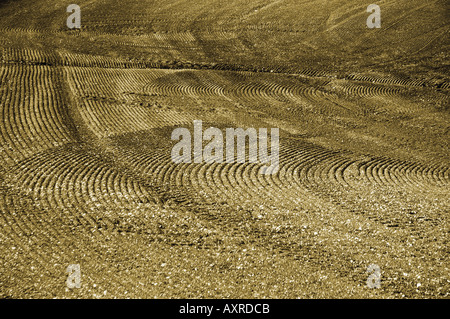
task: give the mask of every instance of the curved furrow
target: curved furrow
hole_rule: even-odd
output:
[[[268,183],[267,179],[270,178],[281,188],[281,185],[287,185],[287,187],[293,195],[293,197],[298,199],[293,201],[303,206],[308,205],[308,209],[314,206],[311,201],[310,194],[307,194],[305,181],[301,179],[297,169],[299,166],[305,159],[303,155],[299,153],[299,148],[289,146],[286,150],[282,156],[280,153],[280,168],[279,173],[275,176],[259,176],[259,180],[264,180],[264,183]]]
[[[373,177],[373,182],[378,185],[381,186],[389,186],[389,185],[384,178],[383,174],[379,174],[380,167],[383,167],[388,160],[389,159],[374,159],[371,164],[369,168],[369,173],[371,174],[369,175]],[[396,185],[403,185],[403,187],[405,187],[410,184],[409,178],[400,172],[400,174],[397,174],[396,171],[399,167],[399,163],[398,161],[394,161],[392,168],[392,174],[390,175],[394,175],[402,181]]]
[[[200,200],[196,197],[200,194],[192,189],[192,181],[190,175],[191,171],[195,169],[200,164],[185,163],[175,164],[170,157],[170,150],[166,150],[165,152],[161,152],[161,155],[156,158],[147,158],[136,163],[134,167],[137,171],[143,171],[147,178],[152,178],[152,183],[162,189],[166,194],[170,194],[170,197],[175,200],[180,204],[191,206],[193,202],[200,203],[205,200],[202,195]],[[132,156],[143,157],[139,153]]]
[[[277,97],[283,98],[283,101],[288,101],[290,96],[292,95],[292,92],[288,85],[282,84],[277,83],[273,81],[274,82],[265,81],[268,86],[270,91],[274,92]]]
[[[304,157],[301,154],[303,150],[297,147],[299,145],[289,145],[285,142],[285,147],[281,150],[280,155],[280,166],[279,173],[275,176],[279,178],[274,178],[274,182],[279,185],[286,183],[289,185],[294,186],[300,188],[304,188],[304,185],[295,176],[294,172],[294,168],[298,163],[303,161]],[[261,175],[260,180],[264,180],[264,184],[265,183],[269,182],[265,179]]]
[[[414,178],[419,179],[422,184],[426,187],[430,184],[432,184],[438,187],[443,187],[448,185],[450,181],[448,175],[444,173],[450,169],[449,167],[444,167],[440,164],[435,164],[431,163],[427,165],[421,164],[417,165],[411,170],[411,174],[416,177]],[[429,173],[432,172],[432,174]]]
[[[160,174],[159,173],[163,168],[169,161],[167,153],[161,151],[160,156],[155,157],[155,155],[151,156],[145,156],[143,157],[143,161],[139,162],[136,164],[140,171],[142,171],[145,175],[150,176],[152,177],[154,182],[159,183],[163,182],[159,179]],[[141,170],[141,163],[145,165],[143,170]]]
[[[381,182],[378,177],[378,175],[373,173],[374,168],[378,163],[377,161],[371,160],[363,165],[362,167],[364,174],[364,175],[371,184],[381,184]]]
[[[293,172],[294,176],[298,177],[297,183],[308,189],[314,189],[318,186],[321,186],[316,184],[317,181],[314,177],[315,170],[317,170],[317,166],[328,158],[334,156],[331,152],[323,149],[311,147],[306,145],[304,147],[304,154],[301,155],[297,163],[294,163]]]
[[[404,173],[413,184],[418,188],[423,189],[428,187],[426,186],[430,186],[430,181],[423,181],[417,174],[417,170],[419,169],[423,169],[423,165],[415,163],[410,163],[410,164],[406,166]]]
[[[280,199],[282,203],[287,203],[286,209],[290,209],[293,207],[301,207],[304,209],[320,209],[325,203],[317,198],[308,190],[308,186],[305,180],[300,178],[298,174],[298,168],[305,159],[305,154],[300,153],[297,145],[286,145],[286,148],[280,152],[280,162],[279,173],[272,175],[259,175],[258,178],[262,187],[268,184],[273,185],[272,187]],[[271,196],[274,196],[272,192]]]
[[[252,206],[258,206],[262,203],[266,202],[270,199],[275,202],[279,202],[279,196],[272,196],[271,198],[269,194],[273,193],[273,184],[267,183],[264,188],[260,188],[259,182],[257,179],[257,175],[260,175],[260,169],[261,165],[248,163],[237,166],[235,171],[234,176],[230,176],[228,179],[232,177],[237,181],[241,180],[242,184],[241,189],[237,189],[240,193],[245,190],[252,202]]]
[[[418,164],[412,163],[408,163],[400,161],[394,161],[393,166],[392,164],[393,170],[393,174],[397,175],[397,171],[399,176],[400,175],[403,180],[405,184],[404,187],[407,187],[414,190],[425,189],[426,189],[433,185],[428,183],[428,185],[421,183],[414,175],[410,174],[411,170],[418,166]],[[377,174],[381,175],[383,175],[379,173],[379,170],[377,170]]]
[[[431,186],[436,186],[436,185],[433,180],[428,180],[424,181],[418,176],[417,171],[419,169],[423,169],[423,165],[419,163],[414,163],[412,162],[404,166],[406,167],[405,168],[404,173],[415,186],[420,189],[426,189],[430,187]]]
[[[395,174],[394,173],[395,161],[393,160],[386,160],[387,165],[384,166],[383,171],[383,175],[385,178],[387,185],[392,184],[390,185],[395,185],[395,187],[404,188],[405,182],[401,177]],[[361,164],[360,169],[364,169]],[[365,174],[365,172],[362,173]]]
[[[296,70],[290,73],[292,73],[296,75],[301,75],[316,78],[324,78],[333,77],[334,75],[328,71],[316,69],[299,69],[301,70],[295,69]]]
[[[214,205],[218,202],[217,195],[214,191],[207,187],[199,187],[196,178],[198,174],[202,174],[204,169],[206,169],[209,164],[201,164],[189,163],[179,164],[171,163],[177,167],[172,171],[169,184],[176,184],[184,193],[183,198],[177,200],[184,205],[192,206],[194,204],[197,206],[201,206]],[[201,182],[208,183],[202,180]]]
[[[392,177],[395,176],[394,171],[395,170],[392,170],[396,165],[395,161],[392,161],[389,159],[382,158],[384,159],[379,160],[376,165],[373,166],[372,171],[374,173],[376,173],[376,175],[384,186],[395,186],[400,187],[403,185],[400,183],[393,183],[392,185]],[[403,179],[403,182],[405,182],[405,179]],[[389,172],[391,173],[386,173]]]
[[[113,219],[114,219],[139,206],[142,201],[143,187],[135,181],[128,176],[110,168],[104,165],[90,165],[89,173],[86,173],[84,179],[82,179],[82,191],[85,196],[78,201],[83,201],[89,211],[96,212],[100,210],[105,213],[101,217],[104,222],[108,223],[110,228],[113,228]],[[148,192],[148,197],[143,201],[148,202],[155,202]],[[134,184],[129,188],[129,183]],[[139,220],[139,215],[134,216]],[[74,184],[76,185],[76,180]]]
[[[177,81],[177,73],[181,71],[172,71],[167,73],[168,74],[158,78],[150,82],[144,86],[143,90],[145,93],[158,95],[169,96],[177,96],[184,95],[183,89],[183,85],[174,85]]]
[[[70,68],[66,68],[69,81],[73,83],[72,88],[74,94],[79,93],[80,96],[99,96],[119,101],[125,100],[129,100],[137,94],[136,98],[141,98],[146,96],[145,83],[149,83],[167,74],[167,70],[152,70],[130,69],[104,69],[81,67],[74,67]],[[78,79],[85,79],[85,81],[81,81]]]
[[[25,135],[26,138],[29,132],[20,132],[22,127],[23,128],[27,127],[20,122],[25,121],[26,116],[22,115],[26,111],[26,107],[13,107],[21,102],[16,101],[16,97],[21,95],[26,86],[22,84],[18,87],[18,81],[11,82],[6,75],[2,80],[2,84],[9,82],[10,84],[6,88],[2,86],[2,106],[4,115],[3,120],[2,144],[25,157],[28,155],[32,154],[35,149],[27,139],[21,136]],[[20,69],[8,67],[6,70],[11,72],[10,77],[20,79]],[[29,129],[34,133],[35,133],[33,126]]]
[[[97,166],[90,169],[89,174],[86,174],[82,180],[83,186],[84,186],[82,190],[85,195],[85,203],[90,207],[94,207],[98,208],[102,206],[106,203],[111,202],[111,198],[115,199],[119,197],[117,193],[116,186],[112,183],[107,183],[115,180],[115,176],[111,170],[101,166]],[[107,181],[106,183],[108,192],[103,194],[96,191],[102,180]],[[100,179],[100,183],[98,183],[98,179]],[[118,204],[116,201],[114,204]],[[119,204],[118,207],[122,207]]]
[[[278,94],[282,89],[281,85],[278,85],[277,83],[264,80],[261,81],[263,82],[255,83],[253,88],[252,91],[255,96],[260,96],[261,98],[275,102],[279,101],[282,102],[288,101],[288,100],[285,96]],[[273,89],[276,87],[279,91]]]
[[[254,164],[246,166],[243,177],[250,182],[246,182],[251,186],[255,194],[258,194],[258,199],[255,203],[257,207],[260,202],[261,204],[279,208],[289,209],[298,205],[302,205],[302,201],[298,197],[299,189],[294,189],[290,183],[284,183],[281,177],[285,171],[284,167],[285,163],[283,155],[280,159],[281,162],[277,174],[268,175],[260,174],[261,164]]]
[[[404,177],[403,175],[399,175],[395,173],[397,162],[398,161],[393,160],[385,159],[382,164],[386,163],[387,164],[383,166],[383,174],[381,175],[385,176],[386,182],[387,185],[391,184],[401,189],[404,188],[407,182]]]
[[[94,199],[107,208],[109,203],[113,203],[117,208],[124,209],[133,209],[138,204],[144,201],[142,200],[155,202],[154,198],[150,197],[150,193],[143,191],[146,189],[140,183],[134,180],[127,175],[116,170],[113,170],[105,166],[99,166],[96,170],[99,174],[91,174],[91,181],[87,181],[88,186],[92,185],[90,190],[88,189],[89,194],[102,194],[103,195]],[[90,195],[91,201],[93,201],[93,196]],[[146,193],[148,197],[144,198],[145,194]],[[102,189],[102,193],[98,192]]]
[[[242,206],[247,205],[252,202],[253,199],[255,199],[255,194],[248,189],[246,184],[244,180],[240,177],[240,173],[245,165],[240,163],[234,163],[228,165],[226,169],[221,172],[222,179],[226,178],[227,181],[231,184],[233,188],[233,192],[232,194],[236,202],[240,202]]]
[[[431,166],[430,166],[427,172],[426,176],[431,179],[432,177],[436,182],[440,183],[440,187],[448,184],[450,180],[450,167],[444,167],[443,168],[441,164],[435,164]]]
[[[390,77],[384,77],[377,75],[369,75],[355,74],[351,74],[346,77],[346,78],[350,80],[367,82],[384,84],[395,85],[415,87],[421,87],[425,85],[425,82],[421,80],[417,80],[405,79]]]
[[[226,163],[222,163],[218,164],[210,164],[205,170],[204,174],[206,177],[209,189],[214,189],[210,192],[212,196],[217,196],[215,201],[220,203],[226,201],[228,204],[235,205],[237,204],[236,197],[234,193],[236,190],[231,183],[229,183],[228,179],[223,179],[222,175],[225,168],[229,167],[230,164]]]
[[[236,190],[236,185],[232,185],[230,182],[224,184],[222,180],[223,178],[223,169],[228,167],[232,164],[221,163],[223,164],[197,164],[189,165],[189,170],[183,174],[183,183],[190,186],[195,194],[200,194],[206,202],[211,203],[221,202],[225,200],[234,204],[240,200],[236,196],[235,192]],[[218,176],[219,180],[213,180],[212,176]]]
[[[196,41],[196,40],[193,34],[189,31],[184,31],[186,32],[179,32],[161,33],[157,33],[153,34],[156,38],[164,42],[176,41],[189,43],[190,42]]]
[[[90,216],[88,212],[97,212],[99,207],[103,207],[108,211],[115,212],[119,209],[132,209],[143,200],[145,196],[151,196],[137,181],[130,181],[130,177],[120,173],[95,159],[91,159],[81,151],[60,150],[60,152],[50,152],[46,154],[40,154],[39,159],[32,162],[23,163],[16,173],[18,181],[22,182],[30,188],[35,198],[44,201],[50,209],[58,211],[65,210],[73,211],[72,206],[83,210],[87,214],[82,214],[85,219],[92,227],[96,228],[96,221]],[[154,203],[155,199],[151,197],[146,197],[145,202]],[[31,167],[21,175],[24,165]],[[60,204],[67,205],[61,208]],[[66,178],[61,178],[62,174]],[[76,162],[72,161],[75,157]]]
[[[58,237],[53,237],[49,232],[54,228],[37,214],[33,211],[37,208],[29,209],[28,213],[15,208],[14,199],[5,197],[1,193],[0,209],[2,213],[0,216],[0,225],[1,233],[15,246],[7,247],[14,250],[22,251],[18,258],[26,258],[22,264],[32,264],[36,261],[42,270],[46,270],[51,262],[51,257],[54,251],[60,247],[54,247],[50,247],[47,243],[55,242],[55,238],[61,239]],[[40,241],[40,245],[33,242],[39,237]],[[36,249],[30,248],[34,243]],[[24,255],[25,251],[29,256]]]
[[[209,184],[210,179],[206,177],[209,171],[208,168],[212,168],[217,164],[204,164],[197,164],[189,173],[190,181],[192,189],[196,192],[200,193],[205,198],[208,203],[214,203],[223,201],[223,197],[235,205],[235,197],[228,193],[224,192],[220,194],[221,198],[210,198],[215,195],[215,191],[211,191],[211,187],[215,187]],[[223,187],[219,186],[219,190]]]
[[[286,101],[288,97],[278,95],[270,89],[274,84],[267,84],[249,81],[243,82],[237,82],[231,86],[225,88],[225,95],[235,99],[239,100],[243,99],[252,103],[259,101],[265,103],[276,103],[280,101]]]
[[[59,180],[57,173],[73,177],[74,179],[78,177],[80,167],[79,162],[71,165],[66,165],[67,157],[67,153],[63,152],[59,152],[60,154],[53,153],[54,156],[41,156],[33,162],[25,162],[34,177],[30,177],[28,180],[26,175],[21,176],[21,171],[16,172],[18,180],[24,182],[25,185],[29,185],[33,198],[42,203],[50,210],[62,211],[66,210],[73,211],[72,207],[76,207],[84,212],[86,204],[84,200],[80,201],[73,190],[67,187],[62,195],[62,190],[65,185],[63,184],[53,189],[45,188],[44,185],[48,184],[48,180],[54,179]],[[70,205],[62,207],[58,206],[59,203],[65,203],[64,197],[68,197],[75,200]],[[53,196],[62,196],[54,201],[48,199],[49,193]],[[80,162],[84,160],[84,156],[79,156],[78,159]],[[94,225],[89,217],[88,219],[89,224]],[[52,206],[52,204],[56,204],[57,206]]]
[[[88,228],[76,217],[81,215],[79,210],[81,207],[59,214],[42,206],[42,201],[33,201],[22,194],[9,192],[8,200],[0,193],[0,223],[1,237],[6,237],[6,242],[1,239],[11,253],[6,254],[17,273],[21,274],[20,278],[26,278],[33,272],[43,277],[51,278],[55,276],[59,283],[61,279],[60,274],[64,272],[65,266],[83,258],[102,258],[107,254],[97,251],[96,244],[105,242],[105,236],[101,235],[101,229],[97,232],[97,228]],[[90,272],[87,270],[87,274],[83,275],[83,282],[91,278]],[[85,243],[96,243],[94,246]]]
[[[169,96],[173,95],[177,96],[182,95],[181,92],[175,92],[176,88],[173,86],[169,84],[171,83],[167,79],[167,77],[172,76],[174,72],[178,72],[180,71],[167,70],[167,74],[157,79],[150,81],[149,81],[143,86],[142,90],[145,94],[156,95]],[[169,83],[164,83],[168,81]]]
[[[185,42],[187,43],[195,41],[195,37],[193,36],[191,32],[187,31],[188,32],[180,32],[160,33],[155,33],[151,35],[155,37],[155,38],[163,43],[167,43],[171,48],[173,47],[175,48],[178,47],[171,44],[170,43],[174,41],[181,42]]]
[[[300,87],[295,91],[295,95],[299,96],[306,99],[311,102],[318,103],[323,103],[325,99],[326,101],[327,95],[327,94],[322,91],[317,89],[312,86],[309,86],[305,87]]]
[[[208,174],[211,168],[216,165],[213,163],[204,163],[200,164],[196,164],[195,168],[191,170],[190,174],[191,178],[191,185],[194,192],[199,192],[205,198],[207,203],[213,204],[219,202],[220,202],[220,198],[216,198],[216,193],[214,189],[214,184],[210,184],[210,179],[208,178]]]
[[[404,171],[408,168],[405,166],[411,166],[415,164],[413,163],[406,163],[402,161],[397,160],[393,160],[392,163],[392,168],[390,169],[391,175],[396,175],[397,179],[402,181],[401,185],[402,184],[404,188],[419,188],[415,181]],[[382,164],[389,160],[383,159],[379,159],[376,161]],[[376,164],[373,169],[377,169],[377,175],[379,175],[378,172],[378,168]]]
[[[104,137],[122,134],[132,132],[143,131],[166,126],[177,126],[190,123],[195,119],[194,116],[186,112],[181,113],[175,110],[156,110],[149,108],[138,106],[132,107],[116,103],[107,103],[87,100],[79,108],[81,116],[90,129],[99,137]]]
[[[377,167],[380,163],[379,161],[375,161],[372,159],[369,161],[367,161],[362,164],[360,168],[360,173],[362,168],[362,173],[366,181],[367,181],[372,185],[377,185],[381,186],[383,185],[387,186],[387,185],[379,174],[375,174],[374,172],[376,172],[378,168]]]
[[[277,185],[284,194],[310,189],[314,192],[325,192],[333,185],[332,190],[337,191],[336,186],[358,190],[362,187],[370,188],[374,185],[385,187],[415,191],[421,190],[427,192],[444,192],[448,186],[448,168],[436,166],[438,170],[447,176],[447,180],[443,183],[428,172],[434,168],[420,164],[384,158],[377,158],[363,161],[357,158],[353,159],[352,156],[343,156],[335,152],[323,150],[317,147],[303,146],[296,154],[291,151],[281,152],[280,157],[280,172],[274,176],[263,177],[262,180],[271,179]],[[283,185],[296,185],[288,190]],[[291,148],[290,144],[284,147]],[[280,186],[279,180],[283,181]]]
[[[307,176],[308,176],[308,180],[311,181],[311,184],[318,188],[322,188],[330,182],[328,173],[329,170],[327,169],[328,163],[334,161],[335,157],[340,155],[338,155],[331,152],[324,156],[322,157],[319,162],[317,162],[314,166],[309,169]],[[327,176],[324,179],[323,175]]]
[[[350,159],[346,158],[337,158],[333,160],[333,162],[328,165],[328,179],[333,181],[338,184],[342,186],[347,187],[351,186],[351,185],[347,183],[346,179],[344,177],[344,172],[350,165],[354,164],[354,161]]]
[[[449,182],[447,177],[447,181],[444,180],[446,179],[441,179],[439,175],[444,172],[443,167],[440,165],[430,163],[432,164],[424,165],[419,165],[414,168],[412,172],[416,177],[416,178],[420,179],[422,183],[432,183],[439,187],[445,186]],[[428,173],[431,171],[436,171],[437,175],[431,174]]]
[[[236,32],[227,30],[225,29],[222,30],[206,29],[206,31],[200,30],[202,31],[196,32],[196,34],[197,38],[208,41],[215,40],[213,41],[222,40],[230,40],[235,39],[238,37]]]
[[[169,95],[184,96],[183,95],[194,97],[205,97],[224,96],[224,89],[211,78],[208,72],[206,75],[199,71],[176,71],[154,80],[153,82],[146,85],[144,91],[154,94]]]
[[[229,201],[235,205],[237,204],[234,197],[230,196],[235,190],[232,185],[226,177],[224,180],[223,176],[225,168],[231,164],[228,163],[221,163],[214,166],[214,170],[210,173],[211,183],[214,183],[216,191],[222,200]]]
[[[291,92],[288,87],[283,84],[276,83],[275,81],[266,81],[265,79],[264,83],[265,87],[264,89],[269,93],[271,97],[281,102],[287,102],[291,101],[290,96],[291,96]]]
[[[314,165],[310,167],[310,171],[314,170],[313,174],[316,185],[327,185],[331,182],[336,186],[348,187],[352,185],[348,184],[344,177],[344,172],[347,167],[354,163],[354,161],[348,158],[334,152],[329,151],[317,153],[316,151],[313,151],[306,159],[307,162],[309,160],[307,158],[317,160],[317,157],[320,156],[320,161],[316,161]]]
[[[157,185],[161,185],[164,187],[171,187],[171,185],[170,176],[172,172],[176,167],[177,166],[173,163],[171,158],[167,156],[163,162],[157,167],[154,174],[156,175],[155,178]]]
[[[438,190],[448,185],[448,180],[436,178],[436,175],[426,173],[434,168],[413,162],[408,162],[386,158],[376,158],[364,163],[361,167],[363,173],[367,180],[374,184],[395,187],[408,188],[412,190],[430,190],[430,188]],[[439,171],[448,170],[440,166],[435,166]]]
[[[126,58],[112,57],[97,55],[86,54],[76,53],[61,50],[57,50],[61,60],[61,63],[63,66],[76,67],[103,68],[104,69],[124,69],[139,68],[143,65],[139,62],[134,61],[130,61]]]
[[[220,180],[220,167],[225,163],[211,163],[202,165],[202,167],[199,171],[199,180],[203,175],[205,179],[205,183],[207,186],[207,190],[210,195],[214,200],[214,202],[220,203],[226,201],[228,198],[229,200],[227,192],[224,189],[219,182]]]
[[[233,178],[233,173],[236,169],[238,164],[236,163],[228,163],[222,167],[219,173],[220,179],[221,184],[226,186],[223,188],[228,188],[230,191],[226,194],[231,201],[232,201],[234,205],[238,205],[248,200],[249,196],[247,193],[247,190],[241,190],[236,182],[235,178]]]
[[[265,101],[269,99],[269,97],[265,91],[260,88],[258,84],[252,83],[247,83],[249,82],[245,83],[239,83],[235,85],[232,89],[232,93],[236,94],[238,96],[242,95],[242,97],[255,101],[256,100]]]
[[[333,157],[334,155],[333,153],[325,151],[317,153],[311,161],[305,163],[304,168],[302,171],[304,175],[305,181],[309,188],[315,189],[323,187],[322,183],[320,182],[321,164]]]
[[[163,161],[167,160],[169,149],[158,149],[146,150],[146,154],[142,154],[134,152],[121,149],[121,154],[125,155],[126,162],[128,163],[139,172],[148,178],[151,178],[151,182],[156,182],[156,175],[155,171],[162,165]]]
[[[385,96],[392,97],[397,96],[403,92],[402,88],[398,87],[388,87],[384,85],[383,86],[374,84],[370,85],[365,85],[349,83],[350,84],[345,84],[337,86],[347,94],[354,96],[364,98],[370,97]]]
[[[0,88],[3,92],[0,98],[0,104],[3,110],[3,122],[0,139],[3,150],[14,149],[14,154],[9,153],[5,160],[11,163],[12,160],[17,161],[38,152],[68,143],[72,140],[70,130],[64,123],[63,102],[54,89],[57,75],[49,68],[45,66],[35,66],[14,65],[5,67],[6,72],[2,72],[3,77]]]
[[[289,159],[287,155],[290,151],[284,147],[280,150],[279,167],[279,171],[275,174],[266,175],[261,173],[260,171],[263,166],[268,166],[269,164],[260,163],[248,164],[241,170],[240,178],[245,182],[246,188],[251,189],[253,194],[254,194],[256,206],[261,202],[266,204],[270,203],[279,208],[284,208],[288,209],[294,205],[300,204],[296,197],[298,194],[298,189],[292,189],[292,184],[283,182],[281,176],[285,173],[286,169],[285,168]]]
[[[213,71],[196,71],[196,75],[200,83],[206,88],[203,90],[205,95],[211,97],[218,96],[225,97],[223,84],[224,80],[217,72]]]
[[[56,65],[61,65],[61,60],[58,54],[51,51],[45,51],[29,49],[21,49],[5,47],[1,52],[3,61],[21,63],[43,65],[41,64]]]
[[[186,180],[186,176],[189,169],[190,163],[179,163],[175,165],[179,166],[178,167],[178,170],[174,171],[174,175],[171,179],[175,186],[179,188],[184,188],[189,189],[189,183],[188,185],[189,179],[187,182]]]
[[[122,187],[122,193],[129,194],[129,198],[126,199],[129,204],[138,202],[140,204],[144,204],[149,202],[150,198],[154,203],[159,202],[157,198],[148,191],[146,187],[134,180],[130,178],[126,178],[126,175],[122,175],[122,179],[121,183]]]
[[[83,120],[88,126],[91,131],[98,136],[107,136],[108,134],[106,131],[105,124],[106,122],[106,127],[112,127],[111,123],[108,123],[108,119],[103,119],[103,113],[95,114],[98,112],[92,111],[96,109],[96,103],[92,101],[85,101],[80,103],[79,112]]]
[[[241,192],[245,190],[245,193],[249,195],[247,197],[248,199],[246,203],[252,206],[257,205],[258,202],[264,201],[264,193],[270,191],[270,186],[264,191],[258,191],[253,187],[253,183],[247,177],[245,173],[246,169],[250,167],[255,166],[255,164],[244,163],[246,164],[239,164],[235,166],[234,175],[232,176],[235,180],[235,184],[238,185],[237,190]]]
[[[198,178],[210,182],[208,183],[203,183],[199,186],[199,190],[214,189],[211,193],[219,193],[227,198],[229,202],[236,204],[245,203],[248,205],[257,207],[262,202],[266,203],[271,202],[275,205],[280,205],[288,207],[292,203],[299,203],[296,197],[286,192],[293,186],[283,184],[278,181],[278,183],[271,180],[272,176],[268,177],[263,176],[260,172],[261,164],[228,164],[224,163],[222,164],[215,164],[199,168],[197,172],[193,172],[191,180],[194,180],[195,176],[199,176]],[[276,178],[277,174],[272,178]]]
[[[0,219],[2,218],[10,227],[9,238],[13,240],[16,244],[22,247],[24,251],[28,251],[32,256],[37,256],[38,262],[47,268],[55,266],[55,257],[59,259],[59,263],[68,263],[70,258],[74,251],[83,251],[84,247],[79,242],[74,241],[69,232],[73,231],[70,227],[72,223],[66,213],[58,215],[48,214],[53,210],[48,211],[49,207],[46,204],[52,201],[33,200],[22,194],[17,193],[16,196],[11,196],[11,200],[2,201],[0,205],[2,213]],[[91,236],[90,232],[80,228],[83,235]],[[5,224],[0,222],[2,233],[8,230],[4,228]],[[21,203],[15,203],[13,198],[17,198]],[[32,263],[34,260],[27,260],[27,263]],[[80,234],[77,231],[78,239]],[[34,251],[30,246],[35,248]],[[3,203],[6,206],[2,207]]]

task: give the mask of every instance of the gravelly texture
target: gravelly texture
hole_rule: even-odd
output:
[[[391,1],[382,5],[382,29],[368,29],[365,24],[368,14],[358,1],[236,1],[78,1],[82,11],[82,30],[67,30],[65,5],[46,1],[22,0],[0,4],[0,298],[443,298],[449,296],[449,101],[448,24],[445,1]],[[277,175],[259,175],[260,163],[207,163],[175,164],[171,159],[171,131],[182,126],[192,131],[194,120],[203,120],[203,128],[280,128],[280,165]],[[66,287],[68,265],[81,265],[81,288]],[[380,289],[369,289],[367,267],[373,263],[381,269]]]

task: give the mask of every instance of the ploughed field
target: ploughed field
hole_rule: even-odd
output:
[[[382,29],[366,28],[366,4],[359,1],[209,1],[78,1],[82,16],[80,31],[66,28],[66,4],[25,0],[0,3],[0,298],[374,298],[440,298],[449,296],[449,119],[449,27],[446,1],[381,1]],[[270,176],[259,174],[260,163],[173,163],[171,131],[182,126],[192,130],[193,120],[203,120],[203,128],[280,128],[279,172]],[[81,265],[81,288],[68,289],[66,268],[71,264]],[[366,283],[370,263],[381,268],[381,288],[371,290]]]

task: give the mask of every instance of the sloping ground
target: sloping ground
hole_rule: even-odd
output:
[[[448,238],[449,230],[449,132],[448,25],[446,1],[381,1],[383,28],[371,31],[365,27],[367,4],[351,1],[195,1],[90,1],[78,1],[82,9],[82,30],[67,31],[65,6],[48,1],[11,1],[0,6],[0,118],[0,297],[92,298],[129,297],[201,298],[422,297],[447,297],[450,291]],[[260,164],[176,164],[171,161],[171,132],[178,127],[192,128],[192,120],[202,120],[204,127],[280,128],[280,171],[274,175],[259,175]],[[67,265],[81,264],[82,288],[73,290],[66,289]],[[381,289],[369,289],[366,285],[369,264],[377,264],[382,270]]]

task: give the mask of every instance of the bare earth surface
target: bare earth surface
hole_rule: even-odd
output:
[[[69,31],[66,24],[68,2],[20,0],[0,3],[0,298],[441,298],[450,296],[449,259],[450,165],[449,60],[449,6],[447,1],[381,0],[382,28],[369,30],[366,25],[368,1],[230,0],[77,1],[82,13],[82,29]],[[192,128],[193,120],[202,120],[204,128],[280,128],[280,171],[274,175],[259,175],[260,164],[174,164],[171,159],[171,132],[178,127]],[[66,268],[71,264],[81,265],[82,288],[68,290]],[[366,283],[370,263],[381,268],[381,288],[369,289]]]

